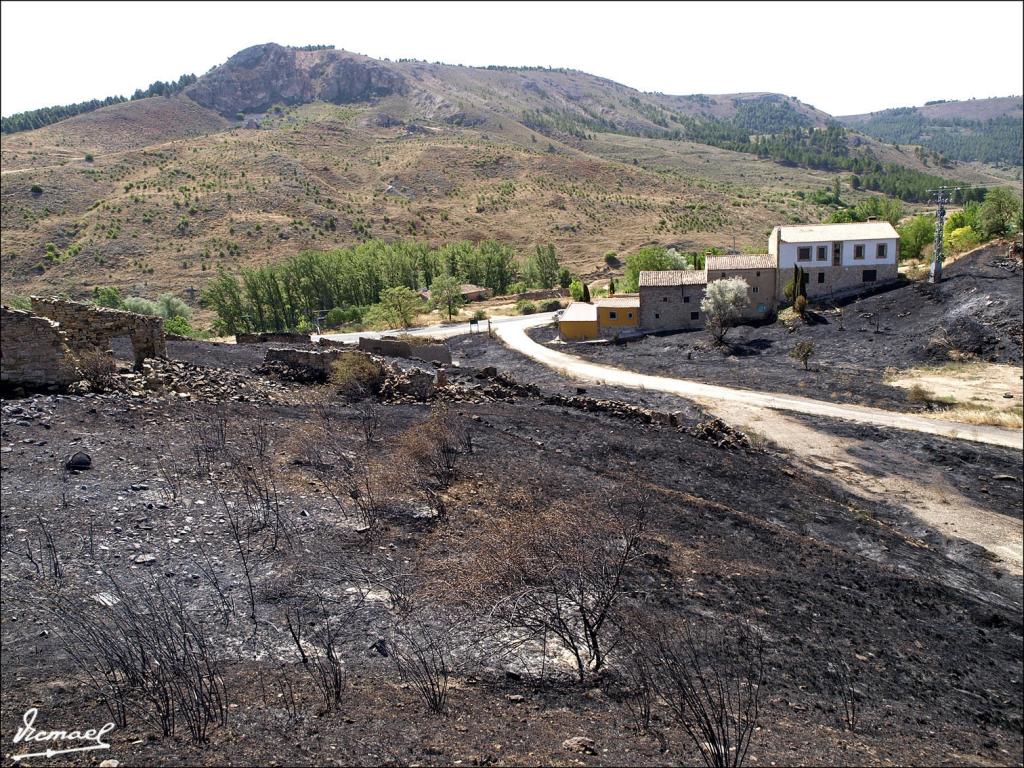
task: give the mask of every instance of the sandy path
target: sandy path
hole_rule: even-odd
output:
[[[1024,527],[1013,517],[992,512],[961,493],[939,468],[918,460],[912,455],[892,456],[886,449],[875,446],[871,454],[862,451],[854,455],[848,450],[859,441],[832,435],[812,428],[780,411],[744,405],[699,400],[700,404],[728,423],[743,430],[763,434],[793,454],[808,471],[838,483],[852,493],[881,502],[895,503],[944,536],[961,538],[983,547],[998,558],[997,564],[1010,574],[1024,575]],[[879,472],[865,465],[866,457],[872,455],[877,458]],[[892,461],[899,461],[899,473],[892,472]]]
[[[894,428],[1024,450],[1024,431],[937,420],[914,415],[861,406],[828,402],[790,395],[732,388],[687,380],[643,374],[623,369],[593,363],[544,347],[528,337],[525,329],[546,323],[549,319],[530,316],[518,322],[507,322],[494,327],[495,334],[510,348],[562,374],[578,380],[608,385],[664,392],[692,399],[704,399],[848,420],[883,427]]]

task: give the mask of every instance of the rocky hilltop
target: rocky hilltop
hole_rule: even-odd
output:
[[[185,92],[188,96],[202,106],[216,111],[226,117],[234,117],[238,112],[256,113],[265,111],[277,102],[288,106],[317,101],[339,104],[366,101],[370,98],[405,93],[407,89],[405,79],[398,73],[368,58],[332,49],[308,51],[268,43],[251,47],[238,53],[204,76]]]

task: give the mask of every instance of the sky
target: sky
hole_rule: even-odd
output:
[[[378,58],[410,58],[464,65],[537,65],[578,69],[640,90],[675,94],[765,91],[784,93],[836,116],[928,102],[1024,94],[1024,2],[815,2],[811,3],[591,2],[581,3],[417,2],[72,3],[0,2],[0,111],[5,116],[20,111],[130,93],[155,81],[177,79],[182,73],[202,74],[245,47],[269,41],[287,45],[328,44]]]

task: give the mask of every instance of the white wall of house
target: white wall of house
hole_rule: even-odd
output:
[[[898,237],[885,239],[855,240],[842,241],[841,267],[865,267],[869,268],[873,265],[891,265],[897,262]],[[833,267],[833,241],[823,241],[810,243],[795,243],[779,242],[778,247],[778,269],[783,270],[791,270],[795,264],[807,268],[816,268]],[[798,261],[799,249],[808,247],[812,250],[810,261]],[[885,246],[885,257],[879,259],[877,255],[879,243]],[[864,259],[856,258],[857,245],[863,246]],[[825,260],[818,259],[819,248],[825,248]],[[769,242],[770,251],[773,243]]]

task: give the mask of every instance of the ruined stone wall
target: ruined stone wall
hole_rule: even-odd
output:
[[[434,362],[445,365],[449,365],[453,362],[450,352],[444,344],[431,344],[413,345],[406,341],[385,338],[375,339],[360,337],[358,347],[362,351],[383,356],[401,357],[408,359],[418,359],[428,362]]]
[[[65,337],[56,322],[23,311],[0,306],[0,380],[7,386],[66,386],[78,378],[73,358]]]
[[[130,336],[136,368],[147,358],[166,357],[166,339],[161,318],[55,298],[43,298],[32,296],[31,301],[33,313],[57,322],[71,348],[107,349],[112,339],[122,336]]]

